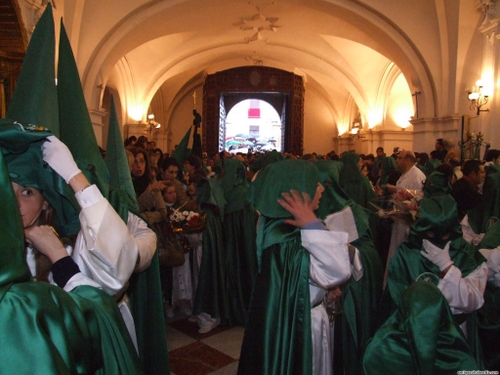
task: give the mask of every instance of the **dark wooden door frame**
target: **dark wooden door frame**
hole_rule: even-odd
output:
[[[250,98],[264,100],[274,107],[284,122],[284,127],[282,147],[283,151],[301,155],[303,151],[304,105],[304,87],[302,77],[286,71],[274,68],[249,66],[230,69],[207,76],[204,83],[203,95],[202,141],[204,150],[211,154],[219,152],[224,143],[224,135],[221,129],[221,116],[225,117],[232,107],[243,100]]]

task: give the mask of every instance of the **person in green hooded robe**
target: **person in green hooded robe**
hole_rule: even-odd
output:
[[[77,166],[68,148],[46,129],[27,126],[7,120],[2,120],[0,126],[0,144],[4,149],[6,163],[19,204],[26,210],[26,215],[22,212],[23,224],[28,245],[26,255],[28,265],[36,280],[57,283],[68,292],[80,285],[92,285],[101,288],[120,302],[120,309],[134,343],[137,349],[136,333],[133,319],[127,300],[122,300],[133,272],[148,266],[155,250],[155,237],[144,221],[127,212],[129,219],[127,225],[101,193],[95,184],[91,185],[86,177]],[[56,258],[46,257],[43,253],[44,249],[59,243],[58,233],[67,239]],[[55,274],[53,265],[60,257],[70,254],[71,264],[59,268],[63,271],[62,283],[58,283],[59,276]],[[113,237],[108,236],[112,231]]]
[[[0,149],[0,214],[3,219],[0,228],[0,315],[0,344],[2,348],[0,355],[0,374],[116,374],[141,374],[138,358],[115,301],[103,291],[89,284],[76,286],[69,292],[48,283],[34,282],[26,260],[22,219],[4,160],[3,153]],[[78,272],[78,268],[67,254],[53,265],[65,269],[68,265]],[[48,253],[57,253],[57,249],[49,249]],[[63,248],[60,242],[55,247]]]
[[[477,257],[475,249],[463,239],[458,221],[458,213],[456,203],[450,195],[421,199],[420,204],[420,217],[411,227],[409,239],[403,243],[390,261],[387,286],[392,300],[398,307],[401,303],[402,297],[407,288],[418,279],[433,280],[447,301],[455,322],[462,330],[468,341],[470,350],[474,355],[478,366],[482,365],[481,351],[477,335],[476,312],[484,303],[484,294],[488,273],[488,269],[483,257]]]
[[[312,163],[301,160],[282,160],[261,169],[248,189],[247,198],[260,213],[257,232],[257,256],[259,268],[249,309],[241,350],[238,374],[303,374],[331,374],[332,369],[329,319],[322,302],[328,290],[347,281],[350,275],[350,266],[347,245],[347,233],[340,231],[328,231],[314,213],[317,208],[324,188],[319,182],[318,170]]]
[[[486,263],[488,267],[488,280],[484,296],[485,302],[483,306],[478,311],[478,331],[483,351],[486,368],[491,370],[500,368],[500,348],[498,345],[498,338],[500,334],[500,221],[496,221],[486,232],[482,240],[477,247],[479,253],[486,259]]]
[[[336,163],[332,161],[319,161],[314,163],[320,174],[320,180],[325,188],[317,213],[319,218],[323,219],[327,226],[343,230],[349,233],[349,247],[352,275],[348,283],[342,286],[341,307],[341,314],[334,316],[332,332],[335,339],[333,357],[334,373],[355,374],[363,374],[362,359],[365,347],[368,341],[374,334],[378,327],[376,314],[382,291],[383,267],[373,243],[369,223],[369,216],[368,212],[349,198],[339,185],[336,175]]]
[[[347,152],[342,154],[341,162],[343,163],[343,167],[340,172],[339,181],[341,187],[351,199],[362,207],[367,208],[369,207],[369,201],[374,199],[377,197],[373,188],[368,178],[362,175],[359,167],[360,157],[357,153]]]
[[[438,288],[430,282],[418,281],[409,286],[402,295],[400,303],[397,309],[377,332],[368,345],[363,360],[364,373],[368,375],[391,374],[439,374],[454,375],[464,370],[469,371],[478,370],[479,367],[472,354],[464,336],[453,320],[453,316],[450,310],[446,299]]]
[[[386,208],[390,203],[391,194],[387,188],[387,184],[395,185],[402,173],[397,170],[395,158],[391,157],[383,157],[380,163],[380,178],[376,183],[374,188],[376,193],[380,198],[375,202],[382,208]],[[380,217],[376,215],[370,215],[370,225],[372,229],[374,243],[382,263],[384,272],[385,272],[390,245],[391,234],[393,226],[393,222],[392,218]]]
[[[205,227],[202,238],[202,251],[198,274],[198,280],[193,309],[193,313],[197,318],[200,333],[207,333],[220,324],[232,324],[228,292],[226,288],[227,272],[225,261],[225,247],[223,239],[222,221],[226,204],[222,188],[215,179],[203,177],[196,184],[197,201],[201,210],[205,213],[206,219]]]
[[[246,199],[245,194],[248,188],[247,169],[245,164],[239,160],[234,159],[222,159],[223,172],[222,176],[218,181],[224,192],[224,197],[227,203],[224,212],[224,224],[222,228],[225,247],[226,279],[225,285],[227,290],[230,303],[231,321],[235,324],[244,324],[246,320],[246,313],[250,301],[251,293],[257,270],[257,262],[255,245],[257,214],[256,210]]]
[[[433,171],[428,177],[424,184],[423,192],[425,198],[430,198],[438,196],[447,195],[451,194],[452,190],[450,181],[449,176],[442,172],[438,171]]]

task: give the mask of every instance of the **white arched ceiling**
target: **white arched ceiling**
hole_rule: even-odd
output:
[[[275,1],[194,0],[160,1],[131,0],[117,4],[112,1],[85,2],[78,48],[78,60],[87,101],[93,107],[98,104],[100,92],[98,86],[120,76],[132,81],[124,85],[128,102],[143,103],[143,116],[149,103],[160,86],[168,81],[170,89],[175,93],[180,92],[187,81],[194,77],[234,67],[254,64],[278,68],[304,75],[304,80],[328,101],[337,117],[344,122],[347,118],[346,105],[352,98],[365,119],[378,103],[379,84],[389,62],[393,62],[401,70],[411,91],[421,91],[420,111],[428,116],[437,115],[436,88],[429,71],[440,65],[439,43],[430,43],[439,31],[434,0],[420,0],[418,6],[412,2],[412,15],[404,10],[405,4],[381,0],[368,2],[370,6],[358,1],[333,0]],[[423,51],[414,42],[429,37]],[[114,69],[129,69],[129,73],[113,74]],[[419,32],[419,37],[410,38]]]

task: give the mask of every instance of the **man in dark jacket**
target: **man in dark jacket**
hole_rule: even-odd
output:
[[[484,181],[485,175],[484,165],[478,160],[466,160],[462,167],[463,176],[453,185],[452,194],[453,197],[457,203],[460,221],[465,215],[467,211],[475,207],[479,204],[482,195],[479,190],[479,185]]]

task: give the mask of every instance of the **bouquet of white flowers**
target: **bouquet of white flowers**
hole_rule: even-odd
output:
[[[188,233],[197,232],[203,230],[205,223],[205,215],[199,213],[194,211],[181,211],[177,208],[170,216],[170,218],[174,232],[184,232]]]

